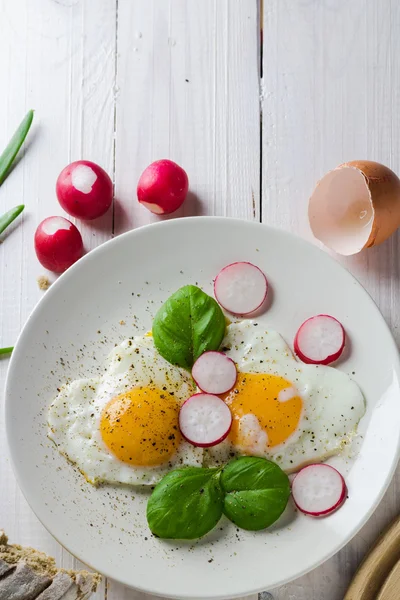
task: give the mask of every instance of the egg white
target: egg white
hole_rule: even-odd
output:
[[[59,393],[50,406],[48,414],[49,436],[57,446],[58,450],[74,463],[90,482],[96,484],[104,482],[137,485],[151,485],[157,482],[169,471],[183,465],[202,466],[203,450],[195,447],[182,440],[174,456],[163,465],[148,467],[131,466],[118,459],[103,442],[100,430],[101,415],[104,407],[113,397],[139,386],[154,386],[161,389],[165,386],[174,393],[174,397],[179,405],[196,390],[189,373],[170,364],[158,354],[151,336],[138,336],[131,340],[125,340],[113,349],[107,360],[105,373],[101,376],[76,380],[62,387]]]
[[[266,330],[254,321],[243,321],[229,325],[222,347],[224,351],[236,364],[239,372],[277,375],[289,381],[293,387],[281,393],[280,398],[282,402],[297,394],[302,398],[303,408],[298,427],[285,441],[269,449],[267,437],[262,429],[256,416],[250,413],[241,418],[241,426],[251,441],[250,447],[235,447],[227,440],[206,452],[205,461],[211,465],[224,463],[233,455],[250,454],[265,457],[275,462],[287,472],[295,471],[302,465],[312,462],[320,462],[331,456],[339,453],[346,445],[350,444],[357,431],[357,426],[365,411],[365,403],[363,395],[357,384],[346,374],[336,369],[327,366],[307,365],[297,360],[279,333],[270,329]]]

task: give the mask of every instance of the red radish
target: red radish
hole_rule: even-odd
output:
[[[138,182],[137,193],[139,202],[152,212],[159,215],[171,213],[175,211],[181,206],[185,199],[188,191],[188,177],[185,171],[178,165],[171,160],[163,159],[154,162],[147,167],[142,174]]]
[[[347,488],[344,480],[341,474],[334,468],[326,464],[312,464],[300,470],[292,482],[292,493],[293,499],[298,509],[304,513],[316,517],[329,515],[340,507],[344,502],[347,496]]]
[[[213,351],[207,351],[200,356],[193,365],[192,372],[192,376],[198,387],[204,392],[212,394],[222,394],[231,390],[235,384],[237,377],[237,372],[235,364],[231,359],[221,352]]]
[[[77,228],[68,220],[63,217],[53,216],[45,219],[38,225],[34,238],[35,250],[39,261],[43,267],[57,273],[63,272],[79,259],[83,253],[83,244],[81,235]]]
[[[260,308],[265,300],[268,289],[268,282],[263,272],[256,266],[248,262],[235,262],[223,268],[216,277],[214,284],[214,289],[215,297],[222,307],[233,314],[242,315],[250,314]]]
[[[223,441],[229,433],[232,423],[232,416],[229,408],[221,398],[212,394],[198,393],[187,399],[181,407],[179,415],[179,425],[182,436],[190,443],[195,446],[202,447],[209,447],[214,446]]]
[[[112,203],[113,195],[113,185],[111,180],[107,173],[98,165],[90,161],[80,160],[70,164],[63,169],[58,177],[56,185],[56,191],[57,197],[61,206],[71,216],[83,219],[90,220],[97,218],[106,213]]]
[[[296,353],[302,361],[308,364],[320,364],[327,365],[337,360],[342,353],[345,345],[345,332],[343,327],[339,321],[333,317],[328,315],[318,315],[308,319],[302,324],[297,333],[294,340],[294,349]]]

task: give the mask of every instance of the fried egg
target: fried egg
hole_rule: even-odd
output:
[[[280,334],[272,330],[265,330],[253,320],[230,324],[221,348],[236,363],[238,371],[237,381],[233,390],[224,396],[233,416],[232,428],[228,438],[221,444],[207,451],[206,458],[209,465],[224,463],[233,455],[251,455],[265,457],[275,462],[287,472],[295,471],[303,464],[323,461],[328,457],[339,453],[355,436],[358,423],[365,412],[365,404],[361,388],[344,373],[331,367],[310,365],[297,361]]]
[[[131,340],[126,340],[114,348],[107,360],[105,372],[102,376],[76,380],[64,386],[52,403],[48,413],[49,435],[60,451],[84,474],[88,481],[94,484],[104,482],[137,485],[152,485],[162,478],[169,470],[183,465],[202,466],[203,451],[187,443],[179,433],[178,418],[180,406],[196,389],[189,373],[170,364],[158,354],[151,336],[139,336]]]

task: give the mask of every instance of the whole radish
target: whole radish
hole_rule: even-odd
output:
[[[106,213],[112,203],[113,195],[113,185],[111,180],[107,173],[98,165],[90,161],[80,160],[67,165],[61,172],[56,183],[56,193],[60,204],[65,211],[71,216],[87,220],[91,220],[99,217]]]
[[[63,217],[53,216],[45,219],[39,224],[35,233],[34,240],[35,249],[38,259],[42,266],[51,271],[58,273],[62,273],[80,258],[83,253],[83,244],[81,235],[77,228],[68,220]]]
[[[187,195],[189,183],[187,174],[181,167],[171,160],[165,159],[152,162],[143,172],[138,182],[137,193],[139,202],[149,210],[155,214],[159,215],[172,213],[178,209],[183,203]]]

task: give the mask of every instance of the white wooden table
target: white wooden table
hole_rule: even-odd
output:
[[[42,295],[35,279],[44,272],[33,252],[33,233],[41,218],[62,213],[54,195],[55,180],[60,170],[73,159],[85,158],[99,163],[115,178],[115,210],[93,224],[78,223],[88,250],[127,230],[158,219],[136,203],[136,183],[143,168],[157,158],[173,158],[189,172],[191,194],[183,209],[174,215],[230,215],[268,223],[311,238],[307,220],[307,200],[316,180],[325,172],[343,161],[359,158],[378,160],[400,171],[400,2],[393,0],[264,0],[263,8],[256,0],[0,0],[0,145],[4,145],[29,107],[36,110],[34,124],[23,158],[0,190],[0,213],[21,202],[27,205],[21,221],[11,228],[0,249],[0,346],[12,345],[29,314]],[[275,600],[341,600],[352,573],[382,527],[400,510],[400,475],[399,471],[379,508],[358,536],[336,556],[307,576],[272,592]],[[77,561],[52,538],[34,516],[18,489],[8,460],[3,422],[0,418],[0,526],[4,526],[13,541],[34,546],[55,556],[60,566],[75,567]],[[382,246],[343,261],[377,301],[398,342],[400,337],[400,237],[396,235]],[[130,600],[145,596],[105,580],[94,600]],[[0,389],[4,386],[8,359],[0,360]]]

